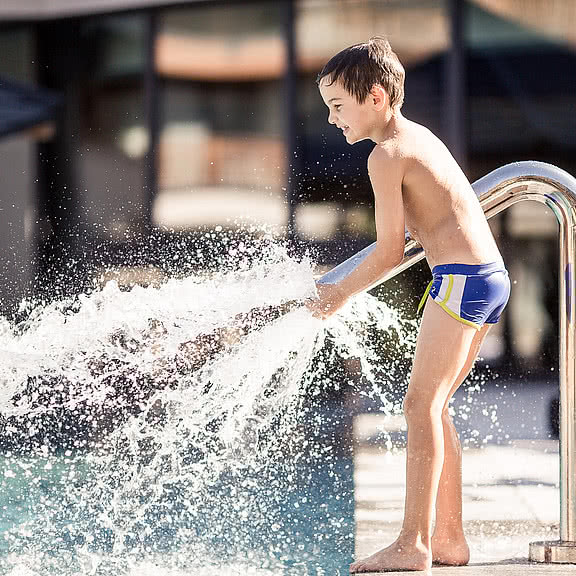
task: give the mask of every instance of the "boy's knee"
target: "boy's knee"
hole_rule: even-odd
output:
[[[411,392],[408,389],[403,402],[403,409],[406,420],[415,419],[419,419],[433,416],[435,417],[440,415],[443,410],[443,403],[439,402],[436,398],[431,398],[421,394]]]
[[[406,418],[412,411],[413,413],[413,408],[416,401],[416,399],[408,392],[407,392],[404,397],[402,405],[404,415],[405,415]]]

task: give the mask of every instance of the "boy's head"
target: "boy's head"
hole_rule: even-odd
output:
[[[331,58],[319,74],[317,80],[318,85],[340,83],[348,93],[354,97],[358,103],[363,103],[366,99],[375,85],[382,86],[389,98],[390,108],[401,108],[404,98],[404,87],[405,71],[397,56],[392,50],[388,41],[384,38],[378,36],[370,38],[368,42],[351,46],[343,50]]]
[[[387,41],[379,37],[373,37],[366,43],[352,46],[335,55],[324,67],[317,79],[321,95],[330,111],[328,122],[340,128],[350,144],[366,139],[378,141],[384,123],[389,117],[389,112],[400,109],[404,96],[404,69]]]

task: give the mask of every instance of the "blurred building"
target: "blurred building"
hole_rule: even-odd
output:
[[[365,166],[370,144],[348,147],[338,130],[326,123],[327,115],[314,81],[323,64],[338,50],[377,34],[387,36],[407,69],[405,115],[428,126],[446,142],[472,180],[507,162],[528,159],[548,161],[576,175],[576,3],[572,0],[291,0],[266,1],[88,0],[4,0],[0,5],[0,85],[14,85],[42,103],[42,114],[3,134],[0,143],[0,261],[3,265],[2,310],[8,314],[29,291],[46,295],[81,289],[107,266],[167,268],[165,247],[177,241],[180,247],[210,226],[234,227],[246,219],[272,227],[274,232],[315,248],[327,264],[336,262],[373,240],[372,197]],[[484,353],[493,358],[514,359],[517,371],[547,372],[556,367],[557,305],[557,235],[555,219],[541,205],[520,204],[492,222],[516,282],[512,305]],[[0,119],[7,101],[0,90]],[[416,293],[425,279],[415,275]]]

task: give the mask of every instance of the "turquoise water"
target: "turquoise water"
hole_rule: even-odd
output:
[[[2,530],[7,536],[0,547],[2,558],[0,566],[3,574],[53,574],[64,571],[71,574],[134,574],[155,567],[155,574],[345,574],[353,553],[353,507],[352,462],[347,459],[331,459],[316,466],[307,463],[298,467],[298,476],[270,486],[275,480],[268,475],[261,475],[257,479],[244,476],[241,484],[229,478],[212,487],[203,503],[195,502],[199,519],[194,524],[179,520],[178,532],[187,531],[187,537],[177,536],[174,524],[167,521],[165,511],[147,517],[146,523],[151,530],[149,535],[126,545],[123,552],[113,552],[111,534],[100,533],[100,542],[85,542],[86,529],[79,530],[68,522],[78,522],[77,513],[67,519],[65,503],[67,490],[86,488],[86,470],[82,475],[82,462],[60,457],[44,461],[37,459],[32,461],[5,459],[2,464],[3,473],[11,471],[2,482]],[[232,509],[232,490],[237,498],[259,500],[266,513],[249,517],[246,507],[236,515]],[[38,515],[51,524],[51,531],[43,534]],[[194,553],[182,546],[187,541],[193,543]],[[281,497],[276,493],[281,484],[284,492]],[[214,533],[214,525],[220,525],[219,533]],[[175,515],[177,507],[172,506],[170,512]],[[211,503],[215,498],[217,502],[216,510]],[[89,536],[98,537],[92,530]]]
[[[409,328],[386,305],[368,296],[359,297],[325,323],[313,318],[299,302],[314,295],[313,267],[309,259],[295,260],[272,241],[244,248],[252,256],[210,276],[174,278],[157,287],[123,290],[111,281],[101,290],[44,306],[28,305],[26,321],[17,326],[4,321],[0,327],[2,444],[0,514],[0,573],[13,576],[158,574],[163,575],[253,575],[346,574],[353,554],[353,488],[350,446],[346,438],[352,425],[350,412],[340,402],[342,387],[353,387],[356,394],[376,399],[384,412],[397,409],[386,393],[383,374],[392,374],[374,335],[404,339]],[[362,380],[341,369],[347,359],[353,359],[363,374]]]

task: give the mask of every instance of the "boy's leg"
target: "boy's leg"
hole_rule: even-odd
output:
[[[449,401],[455,392],[468,376],[475,363],[482,344],[491,326],[487,323],[474,337],[466,363],[453,386],[445,403],[442,415],[444,438],[444,460],[436,502],[436,519],[432,542],[433,561],[441,564],[458,565],[466,565],[469,560],[469,549],[464,535],[462,523],[462,451],[458,435],[449,412]]]
[[[410,382],[404,402],[404,410],[408,426],[406,499],[404,521],[400,535],[394,543],[365,560],[352,564],[351,571],[355,572],[402,569],[424,570],[431,565],[431,532],[437,492],[444,460],[444,438],[442,413],[452,387],[465,365],[477,330],[451,317],[432,300],[427,299],[417,344]]]

